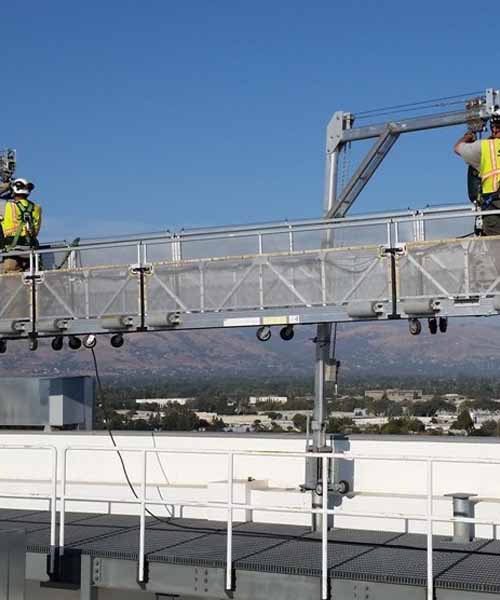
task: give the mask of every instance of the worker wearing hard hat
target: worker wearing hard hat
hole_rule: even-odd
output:
[[[4,252],[8,252],[20,247],[34,248],[38,246],[37,238],[41,225],[41,206],[29,200],[29,195],[34,188],[33,184],[25,179],[17,178],[10,185],[12,192],[12,198],[5,203],[1,224],[4,238]],[[21,271],[26,269],[29,261],[26,256],[8,256],[3,259],[2,269],[3,273]]]
[[[456,142],[454,149],[455,153],[462,157],[466,163],[476,169],[479,174],[481,184],[478,203],[482,211],[500,210],[500,112],[492,115],[490,119],[491,135],[490,139],[482,140],[477,140],[474,133],[468,132]],[[500,214],[495,215],[483,216],[483,235],[500,235]]]

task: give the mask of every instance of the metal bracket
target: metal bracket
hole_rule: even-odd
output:
[[[124,330],[131,329],[134,325],[134,316],[130,315],[117,315],[115,316],[110,315],[101,317],[101,325],[103,329],[112,330]]]
[[[175,312],[171,312],[167,314],[167,324],[173,327],[180,325],[182,322],[181,316],[180,312],[176,311]]]
[[[146,275],[152,275],[153,273],[153,265],[151,264],[147,264],[141,265],[139,264],[129,265],[129,272],[134,275],[142,273]]]
[[[210,576],[211,578],[211,572],[208,568],[202,567],[196,567],[193,572],[193,589],[197,596],[208,595],[212,595]],[[232,577],[232,586],[231,590],[226,590],[226,594],[228,597],[232,597],[232,593],[235,588],[235,573],[233,570]],[[224,569],[224,587],[226,580],[226,572]]]
[[[47,555],[47,572],[50,581],[39,584],[44,587],[53,587],[76,590],[80,589],[81,585],[81,551],[75,549],[65,548],[62,553],[58,547],[54,555]]]
[[[500,108],[500,91],[489,87],[486,91],[486,108],[490,116],[494,112]]]
[[[392,255],[397,256],[403,256],[407,254],[407,248],[406,244],[397,244],[395,245],[386,245],[380,246],[379,251],[379,255],[382,257],[388,257]]]
[[[37,326],[39,332],[48,333],[62,333],[68,330],[72,319],[68,318],[46,318],[42,319],[38,319]]]
[[[327,127],[327,141],[326,150],[327,154],[331,154],[337,150],[342,140],[342,134],[345,129],[350,129],[354,121],[353,114],[339,111],[335,112]]]
[[[22,280],[24,285],[29,286],[31,285],[33,281],[37,284],[41,284],[45,281],[45,276],[44,272],[38,272],[32,273],[28,272],[24,272],[22,275]]]
[[[98,558],[94,558],[93,560],[92,567],[92,581],[94,585],[98,585],[101,581],[102,567],[102,559]]]

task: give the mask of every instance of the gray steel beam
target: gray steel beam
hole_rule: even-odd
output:
[[[20,529],[2,529],[0,532],[0,600],[24,600],[24,585],[26,565],[26,535],[24,530]]]
[[[488,111],[484,110],[475,109],[470,111],[461,111],[432,115],[405,120],[390,122],[389,124],[393,133],[399,134],[427,130],[463,124],[474,118],[488,118]],[[383,122],[382,124],[370,125],[362,127],[356,127],[344,130],[342,134],[341,143],[363,140],[379,137],[384,131],[388,124]]]
[[[205,598],[207,600],[219,600],[229,597],[224,589],[224,569],[151,562],[149,566],[149,579],[147,584],[141,586],[136,579],[137,565],[136,561],[107,558],[93,558],[92,563],[82,564],[82,575],[93,562],[92,584],[98,589],[122,590],[126,598],[126,591],[142,593],[147,597],[155,593],[162,597],[179,597],[183,599]],[[320,600],[320,578],[316,577],[242,570],[236,570],[235,577],[236,586],[230,596],[236,600],[287,600],[291,598],[299,598],[303,600]],[[424,585],[409,585],[342,578],[330,578],[332,598],[339,600],[358,600],[363,597],[372,600],[425,600],[427,591]],[[440,588],[438,581],[434,591],[436,600],[492,600],[499,597],[497,594],[474,591]],[[46,580],[46,554],[27,553],[26,572],[26,580],[45,582]],[[362,577],[367,574],[359,573]]]
[[[328,210],[325,217],[327,219],[344,217],[354,202],[357,198],[398,139],[400,133],[395,133],[392,125],[386,125],[371,149],[366,156],[341,193],[339,198]]]
[[[325,374],[330,352],[330,345],[332,326],[332,322],[318,324],[315,342],[316,348],[315,368],[313,417],[311,425],[313,442],[313,446],[315,450],[319,451],[323,450],[326,445],[326,427],[328,416],[328,407],[325,386]],[[312,521],[312,529],[318,532],[322,526],[322,515],[314,513]],[[312,502],[313,508],[322,508],[322,496],[315,491],[312,492]],[[322,482],[323,493],[328,493],[328,482]]]
[[[81,577],[80,600],[97,600],[97,590],[93,583],[93,560],[91,556],[87,555],[81,555]]]

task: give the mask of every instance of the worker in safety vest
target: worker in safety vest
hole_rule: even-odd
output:
[[[477,141],[474,133],[468,132],[457,141],[454,147],[455,153],[462,157],[465,162],[478,171],[481,182],[481,187],[479,197],[477,201],[482,211],[500,210],[500,112],[490,117],[491,138]],[[500,235],[500,214],[495,215],[483,216],[483,222],[482,235]]]
[[[9,252],[19,247],[35,248],[39,245],[37,239],[41,224],[41,206],[29,200],[29,195],[34,188],[33,184],[25,179],[17,178],[12,182],[11,187],[13,198],[5,203],[1,224],[4,238],[4,251]],[[26,270],[29,260],[24,256],[10,256],[3,259],[2,269],[3,273],[21,271]]]

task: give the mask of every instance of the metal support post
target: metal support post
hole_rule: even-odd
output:
[[[234,484],[234,455],[231,451],[228,455],[228,486],[227,509],[227,534],[226,557],[225,592],[232,592],[234,588],[233,571],[233,524]]]
[[[93,583],[93,560],[91,556],[87,555],[81,555],[81,577],[80,600],[97,600],[97,590]]]
[[[145,515],[146,507],[147,485],[147,451],[143,450],[142,453],[142,473],[141,482],[140,503],[139,507],[140,511],[139,549],[138,572],[138,580],[139,584],[145,583],[147,578],[146,575],[145,539]]]
[[[24,530],[20,528],[18,529],[2,529],[0,532],[0,600],[25,600],[25,595],[26,548],[26,534]]]
[[[146,315],[147,311],[146,302],[146,275],[151,273],[151,266],[147,264],[146,247],[141,241],[137,246],[138,261],[137,265],[132,268],[132,272],[138,275],[139,297],[139,311],[140,323],[136,331],[147,331],[146,322]]]
[[[29,257],[29,274],[24,277],[30,282],[30,290],[31,312],[30,321],[31,319],[31,329],[28,335],[30,342],[30,350],[37,350],[38,342],[37,322],[38,318],[37,311],[37,283],[39,279],[39,256],[35,252],[31,251]]]
[[[474,500],[472,500],[477,494],[465,493],[451,493],[449,494],[445,494],[446,497],[451,497],[453,504],[453,517],[457,519],[464,518],[470,519],[474,518]],[[453,543],[466,544],[474,539],[474,523],[461,521],[458,520],[453,522]]]
[[[388,251],[390,258],[391,287],[391,298],[392,312],[388,316],[389,319],[395,320],[400,319],[400,316],[397,309],[397,276],[396,257],[397,249],[393,248],[389,248]]]
[[[327,214],[335,203],[338,191],[338,163],[339,153],[342,148],[341,141],[344,130],[350,128],[353,121],[351,114],[338,111],[334,114],[327,127],[326,146],[325,190],[324,195],[324,213]]]
[[[433,560],[433,479],[433,465],[432,460],[428,460],[426,464],[427,468],[427,500],[426,505],[427,519],[426,526],[427,550],[426,554],[427,564],[427,600],[434,600],[434,583]]]
[[[315,369],[315,391],[313,415],[311,426],[313,443],[312,446],[313,451],[319,452],[330,450],[326,446],[326,427],[328,415],[327,397],[325,391],[325,369],[329,361],[330,345],[332,327],[332,323],[320,323],[317,328],[317,335],[315,339],[316,348]],[[312,503],[314,508],[321,508],[323,502],[322,498],[323,494],[328,494],[328,481],[321,481],[321,487],[317,486],[313,494]],[[313,530],[318,531],[322,529],[322,515],[318,513],[313,514],[313,521],[312,526]]]

